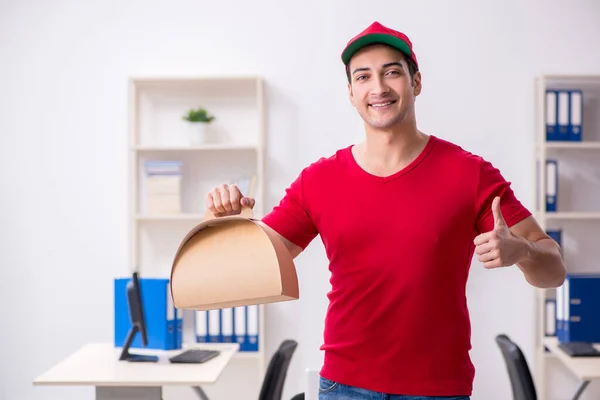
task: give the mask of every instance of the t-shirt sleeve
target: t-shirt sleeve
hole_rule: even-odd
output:
[[[492,202],[497,195],[501,198],[500,207],[502,215],[509,227],[531,215],[531,213],[516,197],[509,182],[501,175],[500,171],[489,162],[485,160],[480,159],[476,198],[476,228],[481,233],[487,232],[493,230],[494,226],[494,221],[492,209]]]
[[[281,200],[269,213],[262,218],[262,222],[273,229],[286,239],[295,244],[304,250],[319,233],[308,211],[304,188],[304,170],[286,190],[284,196]]]

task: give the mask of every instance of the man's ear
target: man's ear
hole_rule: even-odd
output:
[[[413,93],[415,97],[419,95],[421,93],[422,87],[422,77],[420,71],[417,71],[414,76],[413,79]]]
[[[348,83],[348,93],[349,99],[352,105],[355,106],[354,100],[352,87],[351,83]]]

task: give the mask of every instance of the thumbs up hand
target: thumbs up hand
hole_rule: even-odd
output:
[[[500,207],[500,197],[495,197],[491,206],[494,220],[494,226],[493,230],[479,235],[474,240],[475,247],[475,252],[478,256],[478,260],[483,263],[484,267],[489,269],[510,266],[514,265],[521,259],[526,248],[524,245],[523,239],[516,236],[511,232],[503,217]]]

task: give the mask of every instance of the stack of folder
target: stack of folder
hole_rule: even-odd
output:
[[[582,122],[583,124],[583,91],[580,89],[550,89],[546,91],[545,110],[546,141],[581,142],[583,135]],[[545,207],[547,212],[554,212],[558,211],[557,197],[558,187],[558,160],[549,158],[546,162],[546,202]]]
[[[583,93],[581,89],[559,90],[550,89],[546,91],[545,111],[546,125],[546,141],[582,141],[583,101]]]
[[[200,343],[227,343],[238,342],[240,351],[258,351],[259,331],[259,312],[258,305],[250,305],[231,308],[197,311],[195,311],[195,331],[196,341]]]
[[[554,314],[547,313],[547,336],[556,336],[560,342],[569,342],[578,341],[600,343],[600,274],[568,274],[564,283],[556,292],[556,300],[547,300],[547,312],[554,310]],[[555,321],[553,333],[550,326],[553,321],[553,316]]]
[[[147,161],[144,163],[145,177],[145,189],[146,195],[145,200],[146,214],[177,214],[181,212],[181,193],[182,163],[178,161]]]

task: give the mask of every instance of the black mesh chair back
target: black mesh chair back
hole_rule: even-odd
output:
[[[288,368],[292,357],[297,347],[298,343],[293,340],[284,340],[273,356],[270,361],[264,378],[259,397],[259,400],[281,400],[282,396],[283,388],[287,374]]]
[[[505,334],[500,334],[495,339],[502,353],[507,369],[512,389],[513,400],[537,400],[537,396],[534,382],[526,359],[519,346],[515,343]]]

